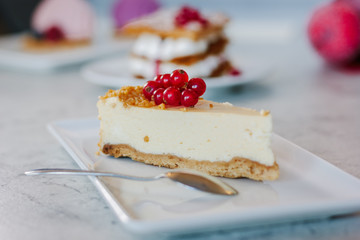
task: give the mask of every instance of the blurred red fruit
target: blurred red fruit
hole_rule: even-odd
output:
[[[336,64],[345,64],[351,62],[360,52],[360,15],[357,15],[357,10],[344,0],[339,1],[335,1],[316,10],[310,20],[308,28],[308,35],[313,46],[322,57],[328,62]]]
[[[53,26],[49,28],[44,32],[44,35],[45,39],[51,41],[55,42],[64,39],[65,35],[63,31],[62,31],[60,27],[56,26]]]

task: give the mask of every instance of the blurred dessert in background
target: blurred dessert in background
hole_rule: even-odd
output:
[[[86,0],[43,0],[37,7],[32,15],[31,28],[32,28],[31,32],[24,40],[24,47],[26,50],[39,51],[46,50],[44,51],[85,46],[91,43],[94,29],[94,14],[92,9]]]
[[[228,40],[223,31],[225,26],[229,20],[224,14],[218,13],[202,13],[191,7],[185,6],[179,9],[163,9],[134,20],[127,24],[121,29],[124,35],[137,37],[131,52],[130,63],[129,69],[134,76],[138,78],[152,78],[157,75],[169,72],[173,69],[180,68],[185,70],[191,75],[197,77],[214,77],[228,74],[232,67],[230,62],[225,55],[225,49],[228,44]]]
[[[339,66],[354,65],[360,65],[360,1],[356,0],[342,0],[340,1],[334,1],[324,4],[314,11],[308,25],[308,36],[311,43],[318,54],[327,62],[333,65]]]
[[[117,0],[114,4],[112,10],[112,15],[115,27],[115,35],[121,35],[121,28],[127,23],[132,20],[151,13],[155,11],[160,7],[159,3],[155,0]]]

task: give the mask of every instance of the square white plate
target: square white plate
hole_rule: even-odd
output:
[[[19,34],[15,35],[11,35],[0,38],[0,65],[3,66],[21,70],[33,71],[36,72],[51,71],[59,68],[78,64],[116,53],[126,52],[131,44],[130,40],[123,39],[121,40],[109,37],[99,38],[94,38],[93,42],[90,45],[77,48],[43,52],[30,52],[22,50],[22,41],[25,34]]]
[[[109,178],[90,178],[115,212],[125,227],[132,231],[145,234],[163,232],[196,231],[207,228],[232,225],[245,226],[323,217],[360,211],[360,180],[346,173],[318,157],[274,134],[273,139],[273,149],[280,167],[280,178],[275,181],[258,182],[246,179],[222,179],[240,192],[238,196],[222,196],[210,194],[185,188],[169,180],[163,180],[151,182],[138,182],[129,180]],[[79,120],[65,120],[49,124],[48,129],[54,135],[82,169],[92,169],[117,172],[143,176],[155,175],[169,170],[148,165],[125,158],[119,159],[100,155],[96,155],[99,129],[99,122],[95,119],[81,119]]]

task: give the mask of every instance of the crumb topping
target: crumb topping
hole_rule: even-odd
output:
[[[155,105],[154,101],[150,101],[146,99],[142,91],[143,91],[143,87],[141,86],[125,86],[120,89],[116,90],[109,90],[105,95],[100,97],[101,100],[104,100],[108,98],[114,97],[118,97],[121,102],[123,103],[124,107],[131,106],[143,107],[148,108],[155,106]]]
[[[266,110],[261,110],[260,113],[262,116],[268,116],[270,113],[270,111]]]
[[[166,109],[166,105],[164,103],[160,103],[162,104],[158,105],[158,108],[163,110]]]

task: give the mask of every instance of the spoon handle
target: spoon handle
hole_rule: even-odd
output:
[[[43,175],[47,174],[58,175],[68,175],[89,176],[96,176],[113,177],[127,179],[131,180],[146,181],[150,181],[159,179],[165,177],[164,175],[160,175],[153,177],[145,177],[133,176],[108,172],[100,172],[96,171],[80,170],[71,169],[53,168],[44,168],[42,169],[36,169],[28,171],[25,172],[25,175]]]

